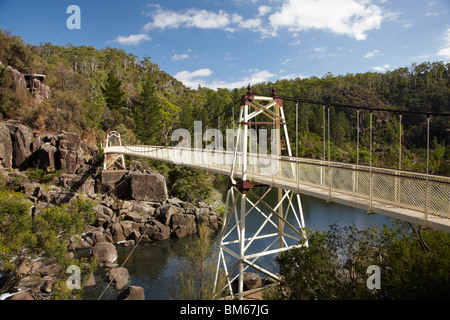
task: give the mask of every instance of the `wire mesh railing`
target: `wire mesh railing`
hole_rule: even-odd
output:
[[[308,186],[318,188],[328,192],[330,197],[337,193],[346,194],[365,199],[369,201],[371,206],[376,202],[416,211],[445,218],[450,218],[450,177],[418,173],[407,171],[320,160],[262,154],[247,154],[247,176],[256,182],[264,183],[271,182],[273,185],[283,180],[290,189],[299,189]],[[136,146],[112,146],[105,148],[104,152],[122,154],[159,160],[190,167],[225,174],[231,174],[232,165],[237,176],[242,170],[241,156],[234,157],[234,152],[226,151],[172,147]]]

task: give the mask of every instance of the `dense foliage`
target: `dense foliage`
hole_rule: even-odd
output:
[[[40,214],[31,214],[31,204],[22,193],[15,192],[2,187],[0,191],[0,265],[3,272],[15,274],[16,270],[23,261],[28,259],[43,258],[48,264],[57,263],[61,266],[60,276],[52,298],[57,299],[77,298],[81,296],[81,290],[67,290],[65,283],[67,276],[65,272],[68,266],[77,265],[83,270],[85,275],[89,275],[89,270],[95,269],[95,263],[87,263],[86,259],[71,259],[68,253],[67,244],[71,237],[82,233],[86,226],[93,223],[95,216],[93,208],[94,202],[85,198],[77,198],[69,205],[54,206],[44,209]],[[16,284],[14,281],[20,281],[20,276],[11,277],[13,281],[2,287],[2,291],[7,291]],[[83,283],[88,279],[82,279]]]
[[[450,262],[448,258],[450,251],[450,234],[430,229],[422,230],[411,229],[408,225],[399,224],[392,228],[385,227],[381,230],[370,228],[360,230],[354,227],[339,228],[335,225],[322,232],[317,231],[309,233],[308,246],[284,252],[276,260],[280,267],[280,273],[283,279],[282,286],[271,289],[266,298],[276,299],[329,300],[356,300],[379,299],[393,300],[418,299],[449,299],[450,273]],[[369,266],[378,266],[380,274],[378,288],[369,288],[367,284],[375,282],[370,277],[373,273]]]

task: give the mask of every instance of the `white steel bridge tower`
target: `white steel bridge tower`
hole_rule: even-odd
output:
[[[276,187],[276,177],[287,174],[293,178],[298,176],[298,166],[287,164],[280,165],[281,161],[271,161],[271,159],[281,156],[282,146],[286,147],[288,158],[293,156],[289,140],[287,127],[282,100],[278,98],[274,87],[271,97],[254,95],[249,84],[247,95],[242,96],[234,151],[226,200],[223,225],[219,242],[219,252],[216,276],[216,292],[219,293],[228,287],[232,296],[236,296],[232,284],[237,279],[237,298],[241,300],[243,296],[244,286],[243,281],[246,268],[252,268],[279,282],[279,276],[270,271],[264,266],[260,265],[258,259],[264,256],[273,255],[306,244],[302,206],[299,193]],[[255,184],[252,180],[252,174],[269,172],[273,179],[265,185]],[[246,233],[246,221],[256,219],[259,226],[256,232]],[[227,282],[225,286],[221,288],[217,287],[219,270],[222,266]],[[270,159],[267,154],[267,130],[256,130],[251,127],[271,129]],[[266,199],[273,189],[276,193],[277,202],[275,206]],[[254,144],[259,134],[260,144]],[[264,187],[260,193],[254,188]],[[261,150],[266,151],[265,155]],[[262,119],[266,121],[257,121]]]

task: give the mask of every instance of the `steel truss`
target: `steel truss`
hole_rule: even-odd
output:
[[[117,164],[120,168],[121,169],[126,170],[125,160],[123,154],[104,154],[104,159],[103,170],[113,169]],[[122,143],[120,133],[117,131],[110,131],[107,133],[107,137],[105,141],[105,145],[103,148],[111,147],[116,146],[122,146]]]
[[[287,128],[283,109],[282,100],[278,98],[274,88],[271,97],[253,95],[249,84],[247,94],[242,97],[238,124],[239,124],[230,175],[229,187],[226,200],[223,225],[220,237],[216,276],[216,289],[217,295],[228,288],[231,295],[235,299],[232,283],[238,279],[237,296],[239,300],[243,300],[243,287],[244,272],[250,267],[268,276],[276,281],[280,281],[279,276],[268,270],[259,263],[258,259],[265,256],[272,255],[308,244],[307,243],[304,231],[305,226],[300,195],[290,190],[276,188],[272,186],[255,185],[252,181],[248,181],[247,175],[249,171],[248,144],[250,125],[272,125],[275,132],[272,137],[271,153],[281,156],[281,129],[284,134],[284,143],[288,152],[288,156],[292,157]],[[259,215],[258,219],[262,219],[256,232],[246,238],[246,219],[255,219],[255,215]],[[222,266],[225,273],[226,285],[221,288],[217,288],[219,270]],[[273,189],[277,191],[277,202],[275,206],[268,203],[266,199]],[[258,115],[264,115],[270,121],[259,122],[255,120]],[[253,190],[258,187],[264,187],[268,189],[261,195]],[[275,168],[273,176],[281,175],[281,168]],[[293,176],[298,167],[292,166],[287,170],[292,170]],[[266,247],[261,251],[261,241],[265,242]],[[297,201],[297,211],[294,205],[295,197]],[[253,153],[252,160],[255,158]]]

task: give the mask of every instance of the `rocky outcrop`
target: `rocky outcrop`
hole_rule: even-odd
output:
[[[28,127],[16,121],[8,121],[0,124],[0,161],[4,168],[18,168],[22,170],[32,167],[38,167],[45,170],[62,170],[70,174],[79,173],[84,170],[84,172],[89,164],[95,150],[90,149],[80,138],[76,133],[68,133],[64,132],[57,135],[48,134],[42,135],[35,133]]]
[[[4,124],[0,124],[0,166],[8,168],[11,168],[12,166],[13,149],[12,145],[11,136],[8,127]]]
[[[8,121],[6,124],[7,128],[9,129],[12,147],[12,167],[14,168],[25,169],[29,167],[30,163],[30,157],[32,153],[31,146],[34,139],[34,134],[32,130],[28,127],[20,123],[12,121]]]
[[[11,88],[16,91],[20,89],[26,89],[28,88],[31,93],[37,94],[46,99],[51,99],[51,92],[50,87],[41,82],[45,77],[41,77],[41,80],[31,76],[22,74],[19,70],[15,69],[10,66],[6,66],[6,71],[11,74],[13,81]],[[4,65],[0,63],[0,67]]]
[[[189,203],[173,198],[161,203],[130,200],[120,200],[112,201],[108,196],[104,196],[102,202],[95,207],[97,218],[95,224],[79,239],[73,239],[71,244],[73,248],[84,247],[88,244],[92,246],[99,242],[105,241],[126,246],[133,245],[138,241],[159,241],[171,238],[180,238],[197,232],[197,224],[202,223],[206,223],[211,232],[218,232],[221,222],[220,216],[213,208],[203,204],[198,208]]]
[[[39,80],[37,79],[33,79],[32,82],[32,88],[29,89],[34,93],[40,94],[42,97],[47,99],[51,98],[51,92],[50,88]]]
[[[6,68],[7,72],[8,72],[12,75],[14,82],[12,86],[13,91],[14,90],[19,90],[17,89],[22,88],[26,89],[27,87],[26,81],[24,75],[20,73],[17,69],[12,68],[11,66],[7,66]]]
[[[122,176],[121,180],[117,181],[114,186],[110,187],[114,189],[114,194],[119,198],[132,200],[152,202],[165,202],[168,198],[168,193],[165,178],[160,174],[152,170],[148,169],[142,172],[135,170],[128,173]],[[106,171],[104,174],[108,174]]]

